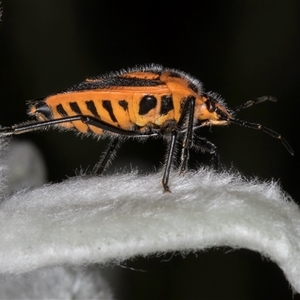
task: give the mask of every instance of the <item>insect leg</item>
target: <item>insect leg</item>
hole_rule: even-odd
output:
[[[253,100],[250,100],[241,105],[237,106],[233,111],[236,113],[243,109],[245,109],[251,107],[253,105],[258,104],[263,102],[268,101],[276,102],[278,100],[275,97],[271,96],[261,96],[263,97],[259,97]]]
[[[167,154],[167,158],[164,171],[162,182],[164,192],[171,192],[169,188],[168,181],[169,183],[169,176],[172,164],[172,162],[174,154],[177,138],[177,130],[173,129],[171,132],[171,140],[169,146],[168,152]]]
[[[194,119],[195,101],[195,97],[193,96],[189,96],[186,101],[184,105],[184,108],[182,113],[181,118],[178,123],[179,129],[183,127],[185,125],[184,123],[185,119],[187,122],[186,131],[182,145],[181,158],[180,170],[180,174],[184,173],[187,168],[187,165],[189,157],[189,150],[191,146],[192,142],[193,130]]]
[[[185,102],[182,113],[177,125],[178,129],[184,129],[185,132],[182,150],[181,159],[182,160],[180,170],[181,174],[186,168],[189,155],[189,148],[191,147],[193,131],[194,110],[195,104],[195,96],[189,96]],[[169,176],[172,164],[173,157],[175,152],[175,148],[177,140],[178,134],[178,130],[176,129],[171,130],[171,139],[167,155],[167,159],[163,176],[162,183],[165,192],[170,192],[169,185],[168,187]],[[183,128],[187,120],[188,124],[186,128]]]
[[[95,174],[101,175],[106,169],[115,156],[116,153],[122,142],[122,140],[117,136],[110,141],[110,143],[107,149],[102,156],[100,160],[94,167],[92,173]]]
[[[193,141],[193,146],[191,146],[197,150],[201,150],[201,151],[210,153],[212,156],[212,164],[214,169],[217,170],[218,170],[219,166],[219,154],[217,148],[213,143],[209,142],[206,138],[198,137],[196,136]]]
[[[52,120],[42,121],[36,121],[23,123],[7,127],[1,127],[0,130],[0,137],[15,135],[24,133],[29,132],[40,129],[45,129],[50,126],[66,122],[70,122],[79,119],[76,117],[68,117],[64,118]]]
[[[78,116],[65,117],[58,119],[53,119],[44,121],[40,121],[24,123],[8,127],[4,127],[0,128],[0,137],[21,134],[32,131],[40,129],[45,129],[51,126],[60,124],[65,123],[77,121],[81,121],[86,124],[91,125],[109,132],[121,135],[133,136],[138,137],[142,137],[157,136],[157,133],[147,133],[143,134],[138,131],[132,131],[119,128],[112,125],[104,122],[94,117],[85,115],[76,115]]]

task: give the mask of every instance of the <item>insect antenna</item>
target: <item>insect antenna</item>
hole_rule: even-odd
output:
[[[250,100],[241,105],[238,106],[234,109],[233,110],[234,113],[236,113],[244,109],[251,107],[253,105],[255,105],[263,102],[268,101],[276,102],[277,100],[278,99],[272,96],[263,96],[252,100]]]
[[[253,129],[260,130],[273,137],[281,141],[283,145],[291,155],[294,155],[294,152],[292,148],[286,140],[278,133],[269,128],[257,123],[253,123],[234,118],[231,118],[224,114],[220,109],[216,108],[216,112],[220,115],[221,119],[224,120],[228,121],[230,123],[236,124],[240,126],[247,127]],[[262,100],[264,101],[268,100],[267,98],[266,100]]]

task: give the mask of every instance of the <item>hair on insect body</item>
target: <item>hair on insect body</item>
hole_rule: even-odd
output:
[[[265,96],[250,100],[234,109],[227,108],[226,104],[217,94],[210,92],[205,92],[201,82],[184,72],[174,69],[169,69],[155,64],[151,64],[87,79],[83,82],[64,91],[30,103],[29,114],[38,120],[0,128],[0,136],[8,136],[53,127],[75,131],[84,135],[92,135],[99,138],[109,136],[110,142],[106,151],[92,171],[97,174],[102,174],[108,166],[125,137],[138,138],[147,138],[151,137],[162,138],[166,137],[168,144],[167,154],[162,177],[163,192],[169,192],[169,177],[177,143],[181,143],[181,150],[179,172],[184,173],[187,168],[190,149],[199,149],[212,155],[215,168],[219,163],[219,155],[216,146],[205,138],[198,135],[199,128],[206,126],[221,126],[234,124],[263,131],[269,135],[280,140],[289,153],[293,155],[293,149],[280,134],[260,124],[244,121],[235,117],[236,113],[255,104],[267,101],[277,101],[273,96]]]

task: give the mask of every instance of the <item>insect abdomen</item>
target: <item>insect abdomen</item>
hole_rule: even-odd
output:
[[[90,91],[70,92],[57,94],[46,98],[35,105],[31,108],[30,113],[35,115],[38,120],[58,119],[63,117],[67,117],[81,115],[91,116],[99,119],[108,124],[127,130],[137,130],[138,127],[142,131],[144,127],[153,124],[161,127],[165,121],[175,118],[173,95],[167,90],[163,88],[162,93],[147,93],[140,91],[136,88],[135,90],[108,90]],[[70,129],[72,128],[82,133],[87,133],[91,132],[95,134],[103,134],[103,130],[94,126],[85,124],[80,121],[61,123],[59,126]]]

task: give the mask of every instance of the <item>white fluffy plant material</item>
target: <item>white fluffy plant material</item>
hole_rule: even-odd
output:
[[[49,184],[32,189],[21,190],[5,197],[0,206],[0,258],[0,272],[4,274],[15,274],[53,266],[65,265],[80,266],[94,263],[103,264],[122,261],[134,257],[171,251],[197,251],[212,247],[229,246],[235,248],[246,248],[257,252],[277,263],[294,289],[300,293],[300,212],[298,207],[281,189],[276,182],[247,181],[236,173],[217,173],[201,167],[197,172],[189,172],[182,177],[173,172],[171,178],[171,193],[163,193],[161,185],[161,173],[142,176],[134,173],[97,177],[75,177],[58,184]],[[1,186],[5,191],[5,174],[3,170],[7,160],[2,160],[0,172]]]

